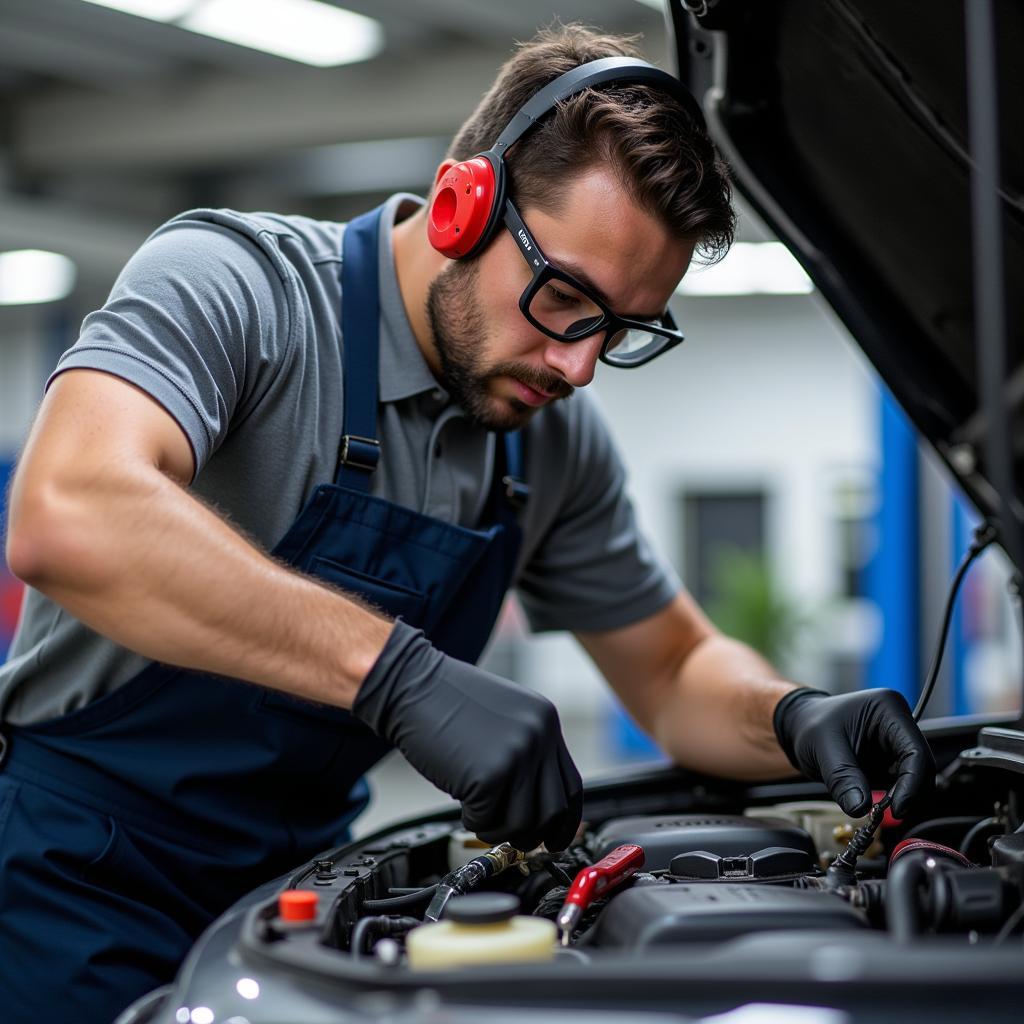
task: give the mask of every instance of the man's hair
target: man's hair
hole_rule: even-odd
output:
[[[599,163],[611,165],[638,206],[659,219],[675,236],[696,242],[699,261],[712,264],[725,255],[734,238],[735,220],[727,168],[706,132],[692,121],[682,105],[669,94],[645,85],[613,82],[592,87],[560,103],[510,149],[506,162],[511,193],[518,205],[557,213],[565,196],[565,185]],[[451,144],[448,157],[462,162],[490,148],[517,111],[539,90],[560,75],[586,62],[612,56],[640,57],[635,37],[603,34],[577,23],[546,28],[529,41],[520,44]]]

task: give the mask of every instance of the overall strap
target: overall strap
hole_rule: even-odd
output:
[[[504,461],[499,458],[495,474],[500,481],[500,491],[502,498],[498,505],[499,517],[503,510],[514,518],[516,514],[524,509],[530,497],[531,489],[525,481],[524,451],[523,438],[520,430],[503,434],[503,444]]]
[[[353,219],[344,230],[342,247],[343,434],[340,444],[336,484],[369,494],[372,474],[378,464],[380,452],[376,423],[377,415],[379,364],[379,305],[378,244],[382,206]]]

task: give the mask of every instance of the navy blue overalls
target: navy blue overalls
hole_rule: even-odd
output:
[[[6,754],[0,773],[0,1016],[7,1024],[41,1024],[62,1019],[104,1024],[134,998],[173,977],[178,964],[203,927],[244,893],[347,838],[349,824],[369,799],[363,774],[390,748],[345,710],[318,705],[239,681],[152,663],[120,689],[68,715],[25,728],[5,728]],[[379,209],[350,223],[343,239],[344,435],[336,482],[320,485],[273,553],[299,570],[331,581],[420,628],[446,653],[471,662],[480,656],[510,583],[521,538],[512,499],[520,496],[518,434],[499,445],[486,529],[472,530],[442,522],[370,495],[370,479],[377,461],[378,327],[378,243]]]

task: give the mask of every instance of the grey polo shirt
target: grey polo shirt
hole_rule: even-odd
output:
[[[343,225],[300,217],[204,209],[181,214],[157,230],[124,267],[104,307],[85,318],[79,339],[61,358],[52,377],[75,367],[106,371],[133,383],[158,401],[181,426],[196,456],[193,490],[268,551],[282,538],[318,483],[332,480],[342,428],[342,380],[340,256]],[[624,491],[624,469],[591,399],[580,392],[537,413],[526,428],[527,476],[533,495],[523,518],[524,542],[516,576],[518,594],[533,630],[602,630],[624,626],[654,613],[670,601],[680,585],[647,549]],[[380,249],[380,331],[379,434],[383,450],[372,493],[438,518],[472,528],[479,525],[494,463],[495,436],[472,425],[431,374],[415,340],[400,297],[389,228],[423,202],[415,196],[396,195],[386,203]],[[94,632],[36,591],[29,589],[7,664],[0,668],[0,718],[21,725],[69,712],[117,688],[142,668],[146,660]]]

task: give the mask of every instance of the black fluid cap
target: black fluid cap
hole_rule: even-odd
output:
[[[475,893],[459,897],[454,897],[448,902],[443,915],[444,919],[463,924],[492,924],[508,920],[515,916],[519,909],[520,901],[515,895],[507,893]]]

